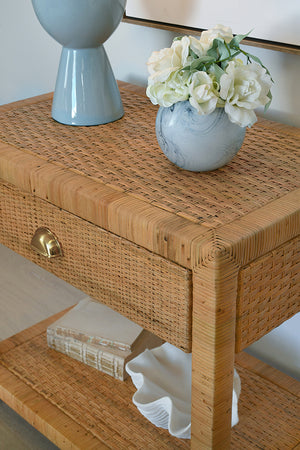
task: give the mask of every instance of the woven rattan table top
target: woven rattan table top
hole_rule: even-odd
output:
[[[119,121],[105,125],[93,127],[70,127],[55,122],[51,117],[51,101],[49,97],[33,103],[26,102],[11,109],[0,110],[0,140],[26,152],[104,184],[194,222],[212,228],[227,224],[281,197],[299,187],[299,163],[300,159],[299,144],[300,131],[296,128],[281,125],[265,120],[259,120],[247,133],[242,149],[229,165],[216,171],[205,173],[191,173],[177,168],[165,158],[158,146],[155,134],[155,119],[157,110],[145,96],[127,90],[125,86],[120,89],[125,111],[124,117]]]

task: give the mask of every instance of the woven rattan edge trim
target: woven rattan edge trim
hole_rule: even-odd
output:
[[[191,268],[191,242],[207,231],[206,227],[194,223],[171,212],[166,211],[160,208],[105,184],[46,161],[27,152],[6,144],[0,144],[0,179],[26,192],[34,195],[81,218],[86,220],[174,262],[186,268]]]
[[[246,264],[296,235],[299,230],[299,220],[300,188],[233,222],[212,230],[150,204],[105,184],[46,161],[41,158],[9,145],[0,143],[0,177],[5,181],[19,188],[68,211],[103,228],[140,245],[187,268],[196,267],[220,252],[228,251],[239,266]],[[115,218],[120,216],[120,222]]]
[[[207,262],[222,257],[222,255],[227,254],[229,259],[238,267],[242,267],[261,256],[299,235],[300,231],[300,189],[297,189],[251,213],[233,222],[209,231],[193,241],[192,246],[192,267],[205,266]]]

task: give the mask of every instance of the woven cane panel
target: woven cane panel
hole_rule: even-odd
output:
[[[125,89],[121,89],[125,112],[124,118],[116,122],[96,127],[71,127],[57,123],[51,119],[51,104],[50,100],[22,106],[0,113],[0,139],[4,142],[38,155],[42,158],[120,189],[129,194],[137,196],[147,202],[209,227],[226,224],[259,208],[296,188],[299,184],[299,130],[291,127],[275,127],[273,123],[268,121],[260,121],[247,131],[243,147],[231,163],[225,167],[213,172],[195,174],[178,169],[165,158],[158,146],[155,134],[155,119],[157,110],[148,99]]]
[[[239,276],[239,291],[237,307],[237,330],[236,339],[237,351],[240,351],[256,341],[262,337],[267,333],[295,314],[300,310],[300,238],[297,237],[257,260],[241,269]]]
[[[35,197],[16,190],[11,185],[3,184],[0,188],[0,242],[7,246],[95,298],[111,307],[167,341],[187,351],[191,350],[191,272],[129,242],[75,216],[59,209]],[[31,239],[36,229],[43,226],[50,229],[58,238],[63,248],[64,257],[50,260],[35,253],[30,246]]]

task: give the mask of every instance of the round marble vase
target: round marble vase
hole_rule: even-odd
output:
[[[116,81],[103,45],[117,27],[122,19],[126,4],[126,0],[32,0],[33,7],[39,21],[45,30],[57,41],[63,46],[60,60],[52,107],[52,117],[59,122],[70,125],[97,125],[114,121],[122,117],[124,113],[119,91]]]
[[[217,108],[213,113],[206,115],[200,115],[195,108],[190,105],[189,101],[185,101],[176,103],[170,107],[160,107],[157,114],[156,123],[156,133],[159,144],[163,152],[169,160],[179,167],[186,170],[197,172],[215,170],[227,164],[236,154],[239,150],[244,140],[246,129],[232,123],[229,119],[223,108]]]

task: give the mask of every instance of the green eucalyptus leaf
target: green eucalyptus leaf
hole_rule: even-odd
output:
[[[219,57],[220,61],[224,60],[230,57],[231,57],[231,53],[229,48],[224,41],[220,41],[220,39],[218,43],[218,47]]]
[[[206,55],[204,55],[200,57],[199,56],[199,60],[201,60],[201,62],[205,63],[209,63],[215,61],[215,60],[212,56]]]
[[[226,67],[227,64],[229,60],[233,59],[238,53],[239,55],[240,49],[237,47],[232,47],[226,43],[223,39],[219,38],[215,38],[217,39],[214,39],[213,44],[211,48],[207,53],[209,55],[215,58],[216,62],[217,63],[218,63],[222,66]],[[226,62],[225,65],[221,63]]]
[[[217,82],[219,83],[220,81],[221,76],[225,73],[224,71],[218,64],[214,63],[215,64],[212,64],[209,70],[209,72],[213,74],[215,77]]]
[[[272,94],[270,90],[267,95],[268,99],[269,97],[269,102],[265,105],[264,110],[265,113],[268,109],[272,101],[272,97],[273,99]]]
[[[191,66],[189,65],[184,67],[180,70],[185,71],[190,71],[191,70]]]
[[[192,62],[190,66],[190,70],[193,71],[202,70],[204,64],[200,61],[197,59]]]
[[[195,59],[199,58],[198,57],[198,56],[190,47],[189,52],[189,56],[193,57]]]
[[[227,59],[224,60],[220,62],[220,67],[221,67],[224,72],[228,64],[229,60]]]
[[[240,50],[236,50],[236,51],[230,54],[230,56],[222,60],[216,62],[223,68],[221,69],[224,69],[224,71],[227,66],[229,61],[233,59],[238,56],[241,52]]]
[[[205,64],[214,62],[215,60],[213,57],[204,55],[193,61],[190,66],[190,70],[203,70]]]
[[[231,48],[238,47],[240,43],[244,38],[248,37],[253,30],[251,30],[246,34],[242,35],[242,34],[237,35],[230,41],[229,45]]]
[[[219,59],[218,44],[218,40],[216,39],[214,39],[212,47],[207,51],[207,55],[210,56],[216,60]]]
[[[271,81],[274,82],[269,71],[263,64],[260,59],[256,56],[248,53],[246,53],[247,57],[251,59],[259,64],[265,69],[267,74],[271,77]]]

